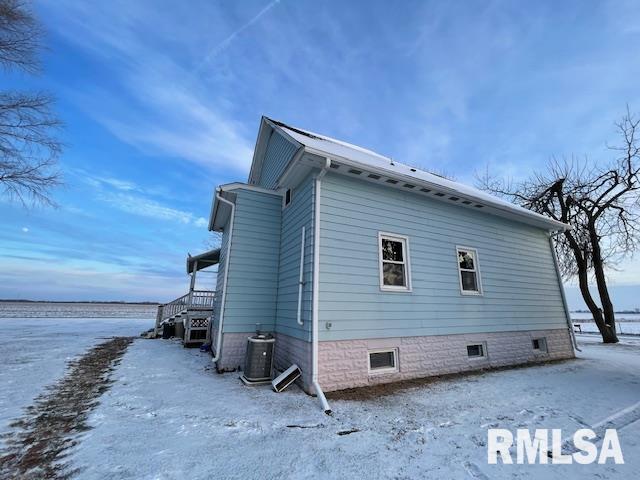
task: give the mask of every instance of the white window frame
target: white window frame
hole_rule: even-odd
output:
[[[458,272],[459,284],[461,295],[483,296],[483,290],[480,271],[480,264],[478,252],[476,248],[457,245],[455,255],[456,264]],[[461,269],[459,262],[459,251],[468,251],[473,252],[474,258],[474,269]],[[462,271],[467,272],[474,272],[476,275],[476,282],[478,290],[474,291],[464,290],[462,279]]]
[[[282,201],[283,209],[287,207],[292,204],[293,198],[293,189],[289,188],[287,188],[282,195]],[[286,202],[287,192],[289,192],[289,201],[288,203]]]
[[[384,374],[393,373],[397,373],[399,370],[398,356],[399,357],[397,348],[381,348],[379,349],[375,349],[367,350],[367,356],[368,374],[371,375]],[[373,369],[371,368],[370,357],[371,354],[380,353],[389,353],[389,352],[393,353],[394,363],[394,367],[386,367]]]
[[[484,360],[488,359],[488,354],[486,342],[475,342],[471,343],[467,343],[465,346],[465,352],[469,361],[482,360]],[[482,347],[482,351],[483,355],[479,356],[469,356],[468,349],[469,346],[477,346],[475,345],[479,345]]]
[[[381,291],[390,292],[412,292],[411,273],[411,268],[409,250],[409,238],[403,235],[385,232],[378,232],[378,240],[377,245],[379,260],[379,282]],[[405,286],[399,286],[385,285],[384,282],[383,266],[384,262],[390,263],[403,264],[405,267]],[[402,243],[403,247],[403,262],[383,261],[382,244],[382,239],[385,239]]]
[[[548,354],[548,345],[547,338],[545,337],[532,337],[531,342],[532,340],[532,348],[535,353],[540,355],[544,355]],[[544,349],[540,348],[536,349],[533,345],[533,342],[537,340],[539,343],[544,343]]]

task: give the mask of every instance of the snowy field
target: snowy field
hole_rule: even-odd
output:
[[[619,334],[640,335],[640,314],[632,313],[616,313],[616,330]],[[598,334],[599,332],[591,314],[586,312],[571,312],[571,317],[574,324],[580,325],[583,333],[593,333]]]
[[[619,335],[635,335],[640,336],[640,322],[616,322],[616,330]],[[574,325],[580,325],[582,333],[599,334],[599,330],[594,322],[580,322],[574,321]]]
[[[10,302],[2,301],[0,305],[0,318],[99,318],[103,317],[124,318],[155,318],[157,311],[157,304],[127,304],[105,303],[89,303],[39,302]]]
[[[131,345],[113,375],[115,381],[90,416],[91,429],[83,433],[69,460],[80,469],[77,479],[115,479],[392,478],[485,479],[528,478],[571,479],[640,479],[640,420],[617,426],[626,465],[487,465],[487,428],[561,428],[567,432],[593,425],[640,401],[640,339],[631,337],[616,345],[601,345],[593,335],[579,336],[583,349],[578,359],[549,365],[499,371],[432,382],[366,400],[329,399],[335,415],[324,416],[316,400],[294,387],[279,395],[264,387],[244,387],[234,373],[219,375],[211,368],[210,356],[172,341],[138,339]],[[5,366],[0,373],[0,430],[8,430],[7,424],[48,385],[64,374],[66,362],[109,335],[136,335],[153,324],[151,320],[115,319],[0,319],[0,352]]]

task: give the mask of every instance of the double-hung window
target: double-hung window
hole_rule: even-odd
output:
[[[380,233],[379,238],[380,287],[382,290],[395,291],[411,291],[410,266],[409,262],[408,241],[407,237],[400,235]]]
[[[477,250],[472,248],[462,247],[457,247],[457,260],[458,264],[461,293],[467,295],[482,295],[482,290],[479,272],[479,268]]]

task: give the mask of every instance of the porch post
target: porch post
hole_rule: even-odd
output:
[[[197,272],[198,262],[196,259],[194,262],[193,268],[193,272],[191,273],[191,277],[189,294],[188,305],[191,306],[192,302],[193,293],[195,286],[196,276]]]

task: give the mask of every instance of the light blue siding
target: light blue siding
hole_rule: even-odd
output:
[[[547,236],[545,231],[469,209],[347,177],[329,173],[322,181],[321,198],[319,328],[321,340],[332,340],[366,338],[567,328],[559,285]],[[408,236],[413,292],[381,292],[379,275],[378,235],[380,231]],[[461,295],[457,268],[456,245],[477,248],[484,296]],[[326,322],[332,322],[331,330],[326,330]]]
[[[282,211],[282,221],[278,290],[276,332],[306,340],[310,340],[311,328],[312,295],[313,243],[313,180],[310,176],[292,191],[292,202]],[[303,290],[302,314],[303,326],[297,324],[297,314],[301,235],[301,228],[305,227],[304,285]]]
[[[258,185],[265,188],[274,188],[278,179],[284,171],[289,162],[295,154],[298,147],[284,137],[277,131],[273,131],[268,143],[262,165]]]
[[[262,331],[273,331],[275,326],[280,242],[281,204],[281,196],[240,189],[237,191],[232,243],[229,261],[225,267],[229,268],[225,309],[224,332],[234,332],[238,333],[255,331],[258,322]]]
[[[227,264],[227,252],[229,236],[228,232],[229,228],[229,219],[223,228],[222,236],[221,240],[219,262],[217,267],[216,284],[216,291],[214,299],[214,308],[212,325],[212,329],[215,330],[218,328],[221,303],[223,292],[224,274]]]

